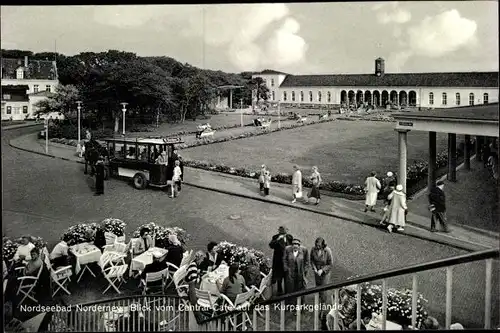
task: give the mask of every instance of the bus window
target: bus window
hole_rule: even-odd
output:
[[[129,159],[136,159],[137,157],[136,146],[133,144],[128,144],[127,147],[127,154],[126,158]]]
[[[123,143],[115,143],[115,147],[114,154],[115,158],[125,158],[125,147]]]
[[[138,155],[139,160],[146,161],[148,160],[148,145],[138,145],[138,149],[139,157]]]
[[[114,156],[115,154],[114,142],[107,142],[107,147],[109,154],[109,156]]]

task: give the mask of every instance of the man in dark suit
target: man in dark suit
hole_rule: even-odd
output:
[[[292,245],[293,238],[291,234],[287,234],[286,229],[281,225],[278,230],[278,234],[274,235],[269,245],[274,251],[273,257],[272,270],[272,284],[276,283],[278,284],[277,289],[278,295],[283,294],[284,270],[283,257],[286,246]]]
[[[443,190],[444,186],[444,181],[438,181],[435,187],[433,187],[429,194],[429,208],[432,214],[431,219],[431,232],[436,232],[436,219],[440,223],[443,231],[445,232],[449,232],[446,221],[446,201],[445,194]]]
[[[301,240],[294,238],[291,245],[286,247],[283,258],[285,281],[285,290],[286,294],[304,290],[306,287],[306,277],[309,266],[309,254],[307,248],[301,245]],[[294,304],[295,300],[290,299],[290,304]]]

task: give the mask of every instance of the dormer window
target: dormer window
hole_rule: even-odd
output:
[[[21,67],[17,69],[16,72],[16,78],[19,79],[24,79],[24,69]]]

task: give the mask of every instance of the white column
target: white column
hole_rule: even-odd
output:
[[[410,130],[398,130],[398,149],[399,161],[398,184],[403,185],[403,190],[406,194],[407,187],[406,189],[407,171],[407,134]]]

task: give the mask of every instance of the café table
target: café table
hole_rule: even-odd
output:
[[[366,330],[382,330],[382,323],[380,320],[376,320],[372,319],[366,326]],[[386,321],[386,330],[402,330],[402,326],[396,323],[390,321]]]
[[[88,266],[90,264],[95,262],[99,262],[100,258],[102,254],[100,250],[94,245],[90,243],[81,243],[69,247],[69,252],[76,257],[75,270],[75,274],[78,275],[81,271],[81,273],[77,281],[78,283],[87,269],[95,278],[95,275],[92,271]]]
[[[136,271],[143,272],[146,266],[152,264],[154,260],[163,261],[168,253],[168,250],[161,248],[156,247],[152,247],[143,253],[137,256],[132,259],[131,264],[130,275],[132,276],[132,271]]]
[[[220,294],[219,290],[216,283],[222,284],[225,278],[229,276],[229,266],[223,262],[214,271],[207,273],[202,277],[200,285],[200,290],[209,291],[212,295],[219,296]]]

